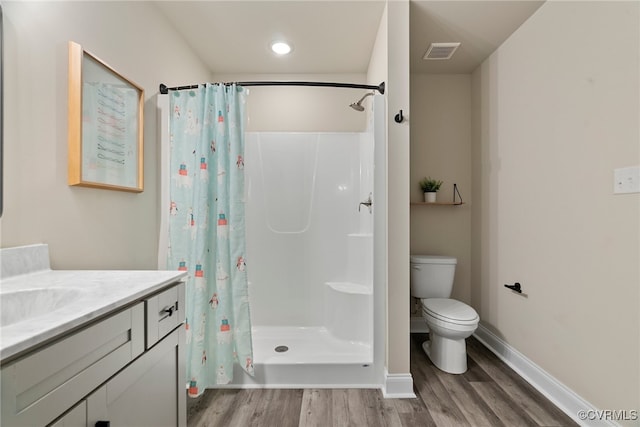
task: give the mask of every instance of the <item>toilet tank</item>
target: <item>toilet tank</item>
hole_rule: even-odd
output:
[[[422,299],[431,298],[449,298],[451,295],[455,273],[455,269],[457,262],[457,258],[443,256],[413,255],[410,258],[410,278],[411,296]]]

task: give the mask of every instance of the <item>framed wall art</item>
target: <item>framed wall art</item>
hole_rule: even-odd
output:
[[[0,5],[0,217],[2,216],[3,210],[3,55],[3,18],[2,5]]]
[[[68,185],[90,187],[135,192],[143,192],[143,114],[144,92],[142,88],[122,75],[92,54],[86,51],[77,43],[69,42],[68,111]]]

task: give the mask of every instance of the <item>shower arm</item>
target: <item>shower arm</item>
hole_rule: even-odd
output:
[[[375,95],[375,93],[373,92],[367,92],[359,101],[358,100],[356,104],[361,105],[361,104],[364,100],[366,97]]]

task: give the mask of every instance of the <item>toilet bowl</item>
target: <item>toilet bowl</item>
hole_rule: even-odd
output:
[[[466,346],[465,339],[475,331],[479,322],[479,316],[473,308],[462,302],[449,298],[452,290],[456,263],[456,258],[437,256],[413,255],[411,259],[411,296],[421,299],[422,315],[429,330],[429,341],[423,342],[423,349],[435,366],[448,373],[457,374],[464,373],[467,369]]]
[[[446,298],[422,299],[423,317],[430,331],[430,339],[423,344],[423,349],[435,366],[443,371],[454,374],[466,373],[467,365],[466,344],[465,339],[471,335],[476,329],[479,321],[479,317],[473,308],[457,300]]]

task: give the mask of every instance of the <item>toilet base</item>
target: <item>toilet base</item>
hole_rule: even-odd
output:
[[[445,372],[453,374],[461,374],[467,371],[467,364],[466,343],[464,338],[455,340],[449,339],[430,333],[430,340],[423,342],[422,347],[426,354],[436,367]]]

